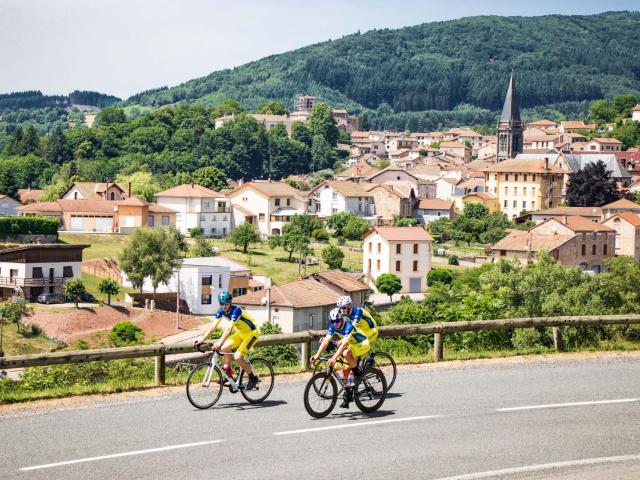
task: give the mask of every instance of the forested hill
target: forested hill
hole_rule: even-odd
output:
[[[92,91],[80,91],[76,90],[67,95],[45,95],[38,91],[29,91],[0,94],[0,111],[14,111],[20,109],[25,109],[63,107],[74,105],[86,105],[100,107],[107,107],[121,100],[117,97]]]
[[[457,20],[430,23],[394,30],[377,30],[348,36],[262,59],[230,70],[219,71],[174,87],[146,91],[132,97],[126,103],[154,106],[182,101],[201,101],[214,104],[226,98],[234,98],[250,109],[269,99],[280,100],[290,108],[296,93],[316,94],[336,106],[342,106],[358,113],[387,114],[438,110],[469,109],[468,105],[495,111],[501,107],[511,69],[517,72],[519,94],[524,108],[603,98],[619,92],[640,91],[640,12],[609,12],[589,16],[500,17],[492,16],[469,17]]]

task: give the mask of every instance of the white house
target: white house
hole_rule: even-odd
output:
[[[66,200],[109,200],[114,201],[123,200],[131,196],[130,192],[125,192],[124,188],[115,183],[103,182],[93,183],[95,182],[73,182],[66,192],[59,199]]]
[[[454,200],[443,200],[435,198],[437,199],[422,199],[415,208],[414,213],[414,217],[422,224],[427,224],[442,217],[451,218],[453,217],[454,207]]]
[[[15,209],[23,205],[21,203],[6,195],[0,195],[0,217],[5,216],[18,216],[18,211]]]
[[[640,122],[640,104],[638,104],[633,108],[632,113],[632,117],[631,117],[633,121]]]
[[[250,267],[232,261],[223,257],[218,256],[214,257],[200,257],[184,259],[180,268],[176,270],[167,284],[159,284],[156,293],[176,293],[179,285],[180,291],[180,297],[188,306],[190,313],[198,315],[212,315],[216,313],[219,307],[217,297],[221,290],[230,290],[234,296],[243,294],[255,287],[252,282]],[[153,292],[153,287],[149,278],[146,278],[142,288],[144,292]],[[123,286],[133,288],[131,283],[122,271]]]
[[[232,221],[231,202],[222,193],[214,191],[198,184],[183,184],[176,187],[160,192],[156,196],[158,205],[176,210],[176,228],[184,234],[188,234],[190,228],[202,228],[204,236],[219,236],[223,237],[229,235],[232,227]]]
[[[309,213],[316,214],[320,217],[328,217],[336,213],[347,212],[360,216],[369,217],[375,215],[374,199],[372,194],[364,189],[360,184],[348,181],[334,181],[326,180],[318,185],[309,192],[309,196],[313,195],[315,200],[315,210]]]
[[[289,222],[292,216],[306,214],[307,206],[307,200],[305,194],[283,182],[258,180],[243,184],[227,194],[227,198],[231,201],[233,209],[234,226],[246,221],[256,226],[262,237],[274,234],[279,235],[282,231],[283,226]]]
[[[418,293],[426,291],[426,275],[431,267],[432,237],[421,227],[376,227],[367,234],[363,241],[363,269],[367,284],[375,290],[375,280],[382,274],[387,273],[394,274],[401,278],[402,286],[400,293]]]
[[[26,245],[4,248],[0,250],[0,299],[5,299],[14,295],[34,300],[42,293],[63,293],[64,283],[75,278],[80,278],[81,274],[82,254],[83,250],[91,245],[75,244],[42,244],[40,245]]]

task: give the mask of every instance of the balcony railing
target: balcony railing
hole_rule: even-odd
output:
[[[11,286],[28,287],[49,286],[62,285],[66,281],[66,277],[29,277],[25,278],[17,277],[0,277],[0,286]]]

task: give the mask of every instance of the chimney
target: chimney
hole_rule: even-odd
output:
[[[128,185],[128,198],[132,197],[131,196],[131,183],[129,180]]]
[[[549,169],[549,159],[548,157],[544,157],[544,169],[547,170]]]
[[[566,226],[568,223],[568,218],[565,214],[565,216],[563,216],[563,222]]]

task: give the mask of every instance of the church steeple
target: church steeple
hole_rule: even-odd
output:
[[[497,161],[499,162],[513,157],[518,153],[522,153],[523,143],[523,128],[519,109],[519,105],[515,85],[515,74],[512,72],[502,111],[497,127],[497,135],[498,139],[497,152]]]

